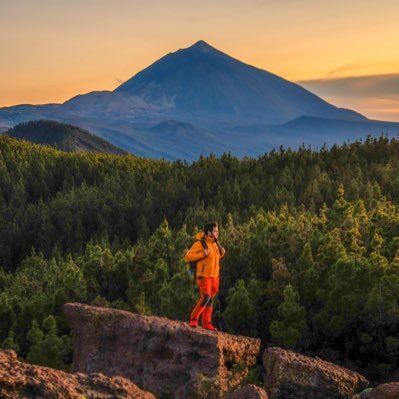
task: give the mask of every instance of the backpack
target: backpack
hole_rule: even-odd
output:
[[[201,258],[200,260],[194,261],[189,262],[189,266],[190,274],[193,275],[194,284],[196,281],[197,265],[198,261],[199,261],[205,258]],[[205,238],[202,238],[199,240],[204,250],[209,248],[208,247]],[[220,241],[216,241],[220,255],[222,253],[221,246],[219,242]]]

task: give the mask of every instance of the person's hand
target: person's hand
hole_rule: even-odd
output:
[[[226,252],[225,248],[223,246],[221,249],[221,256],[224,256]]]
[[[207,256],[208,256],[210,252],[208,248],[207,248],[203,250],[204,255]]]

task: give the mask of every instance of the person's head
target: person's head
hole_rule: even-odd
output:
[[[210,223],[206,223],[204,227],[204,232],[206,236],[208,236],[217,240],[219,235],[218,224],[215,222],[208,222]]]

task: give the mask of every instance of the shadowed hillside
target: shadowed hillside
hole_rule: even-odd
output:
[[[51,146],[63,151],[72,152],[88,151],[91,152],[100,152],[123,155],[127,153],[126,152],[103,139],[80,128],[72,125],[49,120],[38,120],[19,124],[4,133],[15,138],[27,140],[34,143]]]

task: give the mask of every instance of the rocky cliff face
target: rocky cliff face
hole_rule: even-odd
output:
[[[129,378],[142,388],[151,391],[158,397],[185,398],[194,398],[197,394],[200,384],[208,384],[216,397],[237,385],[246,375],[249,367],[254,365],[260,350],[260,340],[200,329],[192,329],[185,323],[158,317],[146,317],[123,311],[93,307],[79,304],[66,304],[64,308],[75,337],[74,348],[73,370],[86,373],[101,372],[110,375],[119,375]]]
[[[37,366],[20,362],[17,358],[15,351],[5,350],[7,351],[0,351],[0,399],[31,399],[35,398],[40,399],[82,399],[86,398],[107,399],[129,399],[133,398],[140,399],[156,399],[153,395],[140,389],[130,381],[121,377],[109,377],[99,373],[88,375],[80,373],[72,374],[49,368]]]

